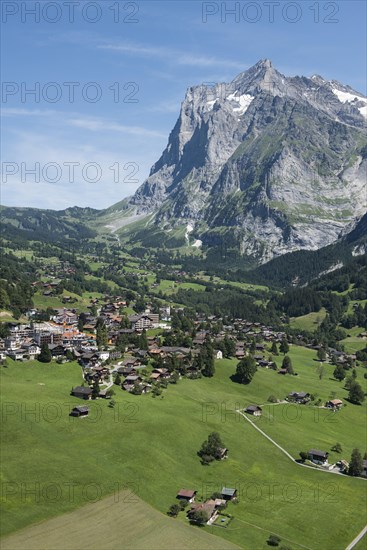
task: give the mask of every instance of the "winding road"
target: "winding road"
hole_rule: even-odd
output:
[[[362,530],[355,538],[347,547],[346,550],[351,550],[363,537],[367,532],[367,524]]]

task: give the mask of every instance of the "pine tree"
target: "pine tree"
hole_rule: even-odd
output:
[[[275,341],[273,341],[271,348],[271,350],[270,350],[272,354],[277,355],[278,355],[278,350],[277,345]]]
[[[360,453],[359,449],[355,448],[352,452],[351,459],[349,465],[349,469],[348,471],[349,475],[354,476],[360,476],[363,471],[363,462],[361,453]]]
[[[286,355],[283,360],[282,364],[282,368],[287,370],[288,374],[294,374],[293,366],[292,363],[291,358],[287,355]]]
[[[38,356],[38,361],[45,363],[47,363],[51,362],[52,358],[51,352],[49,349],[48,345],[45,343],[41,345],[41,351],[39,355]]]
[[[289,352],[289,345],[287,340],[285,339],[283,339],[280,344],[279,351],[285,355]]]
[[[143,350],[148,350],[148,343],[146,330],[144,329],[142,332],[142,333],[139,338],[139,348]]]
[[[226,358],[230,358],[234,356],[234,354],[235,356],[236,346],[235,342],[226,335],[223,342],[224,344],[224,354]]]
[[[99,396],[100,389],[99,385],[98,380],[95,380],[93,384],[92,391],[92,398],[95,399]]]
[[[256,351],[256,343],[254,339],[252,339],[249,350],[251,354],[254,354]]]
[[[214,351],[213,347],[209,338],[207,337],[200,351],[203,366],[201,371],[202,371],[203,376],[209,377],[213,377],[215,372],[214,355]]]
[[[210,355],[206,355],[203,360],[204,362],[204,367],[202,368],[202,372],[203,376],[208,377],[213,377],[215,372],[215,366],[214,359],[213,355],[209,356]]]
[[[105,325],[104,324],[100,324],[97,326],[96,341],[98,348],[101,348],[107,346],[108,342],[108,338],[107,329]]]

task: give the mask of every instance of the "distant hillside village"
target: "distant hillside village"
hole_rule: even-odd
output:
[[[280,375],[293,374],[292,370],[282,363],[280,369],[276,363],[277,346],[283,351],[287,352],[291,338],[284,332],[258,322],[242,319],[230,319],[219,316],[198,314],[183,308],[160,307],[157,314],[148,306],[144,313],[125,315],[127,303],[123,296],[106,296],[102,299],[91,299],[88,313],[78,313],[76,309],[66,307],[53,310],[50,320],[41,322],[32,321],[38,310],[32,309],[27,312],[29,322],[25,324],[8,323],[5,337],[0,339],[0,358],[4,361],[8,357],[17,361],[37,359],[55,360],[61,363],[70,360],[77,360],[81,366],[85,382],[92,386],[94,381],[102,382],[113,374],[120,377],[122,388],[129,392],[146,393],[152,390],[152,384],[163,383],[180,376],[196,378],[202,375],[211,376],[215,360],[232,357],[240,361],[251,355],[257,367],[275,369]],[[336,365],[349,368],[356,364],[356,356],[328,348],[324,349],[315,343],[305,341],[301,334],[291,339],[295,343],[315,349],[323,360],[328,359]]]
[[[95,352],[101,361],[120,357],[121,353],[114,351],[116,341],[123,335],[137,334],[150,329],[162,328],[166,330],[171,329],[168,323],[170,308],[161,308],[160,314],[152,313],[148,310],[141,314],[136,314],[122,317],[119,313],[120,309],[126,306],[126,302],[120,299],[113,302],[107,301],[99,310],[99,314],[78,314],[76,309],[59,308],[54,310],[49,321],[37,322],[31,320],[38,310],[32,309],[26,313],[30,320],[28,324],[7,323],[8,330],[5,338],[0,339],[0,355],[2,360],[8,356],[14,360],[25,360],[36,359],[41,352],[42,345],[47,345],[52,357],[58,359],[78,359],[86,352]],[[99,300],[92,300],[92,308],[96,308]],[[99,327],[102,327],[103,336],[99,342]],[[120,327],[124,318],[124,328]],[[105,351],[98,351],[103,347]]]

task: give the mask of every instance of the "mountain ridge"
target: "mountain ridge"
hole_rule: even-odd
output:
[[[274,69],[270,60],[262,60],[227,84],[223,83],[210,87],[203,85],[188,88],[179,117],[169,137],[168,144],[158,161],[153,165],[148,178],[126,203],[127,209],[135,215],[154,214],[154,224],[164,230],[186,223],[193,225],[197,236],[206,246],[213,246],[229,228],[242,254],[263,263],[274,257],[293,250],[318,248],[328,245],[355,225],[367,209],[367,195],[364,175],[367,168],[367,139],[364,133],[367,99],[350,87],[335,81],[327,81],[321,77],[286,77]]]
[[[142,244],[156,235],[158,240],[178,232],[182,243],[206,250],[224,245],[241,254],[245,262],[263,264],[281,255],[299,250],[317,250],[336,242],[354,229],[367,210],[367,138],[365,130],[367,114],[367,97],[336,80],[328,81],[319,75],[286,77],[275,69],[270,60],[264,59],[238,75],[229,83],[193,86],[188,88],[176,123],[169,136],[167,147],[151,169],[148,177],[134,194],[104,210],[72,207],[59,211],[55,217],[52,210],[2,208],[1,213],[7,212],[6,219],[24,217],[30,230],[39,223],[37,219],[47,214],[51,221],[42,220],[45,227],[74,220],[101,232],[112,233]],[[175,238],[170,240],[176,246],[178,242]]]

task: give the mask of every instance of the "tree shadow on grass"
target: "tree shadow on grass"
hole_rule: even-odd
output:
[[[229,377],[232,382],[243,385],[247,385],[251,382],[245,382],[241,381],[237,375],[235,374],[233,374]]]

